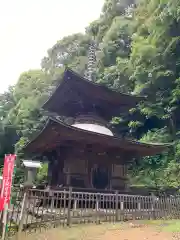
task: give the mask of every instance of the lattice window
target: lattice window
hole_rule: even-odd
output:
[[[112,166],[112,177],[124,177],[126,174],[126,167],[124,165],[114,164]]]
[[[87,172],[87,164],[86,160],[76,159],[74,160],[72,160],[68,165],[69,169],[69,173],[72,174],[77,174],[75,173],[82,174],[86,174]]]
[[[118,179],[112,179],[111,182],[111,187],[114,188],[124,188],[125,184],[126,183],[122,180]]]

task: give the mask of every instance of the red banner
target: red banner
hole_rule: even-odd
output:
[[[11,190],[14,167],[16,156],[15,154],[8,154],[10,155],[6,155],[4,160],[3,177],[1,187],[0,205],[0,210],[1,212],[4,208],[5,204],[9,204],[10,202]]]

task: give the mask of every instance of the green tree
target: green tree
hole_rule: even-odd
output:
[[[74,34],[72,35],[64,38],[56,43],[52,48],[48,50],[48,56],[43,58],[42,63],[42,69],[43,69],[49,74],[51,78],[55,79],[64,72],[64,67],[69,67],[83,75],[85,71],[87,62],[88,44],[89,46],[90,38],[85,34],[86,35],[80,34]]]
[[[135,87],[134,92],[140,94],[146,95],[149,101],[140,105],[140,112],[148,118],[156,116],[160,119],[165,120],[164,122],[165,126],[169,125],[169,131],[171,132],[172,140],[175,140],[175,133],[176,129],[174,116],[175,112],[178,107],[178,87],[179,71],[177,67],[179,64],[179,31],[178,33],[179,18],[178,13],[179,5],[178,1],[162,1],[153,0],[149,1],[143,1],[137,11],[137,29],[133,36],[132,51],[129,63],[129,67],[132,71],[131,76],[132,81],[135,82]]]
[[[179,0],[142,0],[138,1],[130,0],[105,0],[101,16],[88,26],[84,34],[77,33],[59,40],[47,52],[47,56],[42,59],[41,68],[22,73],[16,85],[0,96],[0,166],[2,166],[4,154],[17,151],[19,159],[22,155],[22,148],[44,125],[47,118],[41,110],[42,105],[52,92],[61,79],[65,67],[69,67],[81,74],[85,74],[87,69],[88,51],[90,40],[95,39],[97,46],[96,56],[97,60],[96,73],[96,81],[101,84],[125,93],[132,93],[146,96],[145,100],[141,102],[139,106],[120,116],[114,116],[111,123],[120,135],[137,138],[144,142],[164,142],[175,141],[173,151],[152,157],[147,157],[131,166],[130,175],[133,183],[151,186],[178,186],[179,182],[180,130],[179,106],[180,100],[180,33],[180,5]],[[37,182],[43,181],[47,171],[46,165],[39,172]],[[16,176],[16,182],[22,181],[22,173],[19,164]]]

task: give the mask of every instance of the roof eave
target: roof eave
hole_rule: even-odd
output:
[[[109,136],[99,133],[91,132],[87,130],[81,129],[71,126],[68,125],[58,120],[53,118],[49,118],[45,126],[39,134],[31,141],[24,147],[24,151],[27,152],[29,152],[28,147],[36,141],[38,141],[38,139],[44,132],[49,125],[49,124],[54,123],[60,124],[64,126],[65,128],[74,130],[78,132],[83,133],[89,134],[91,135],[104,137],[118,141],[121,141],[122,139],[121,139],[118,137],[113,136]],[[123,139],[123,140],[130,144],[134,144],[138,147],[139,146],[150,148],[152,149],[152,152],[157,152],[158,153],[148,155],[148,156],[157,154],[162,152],[169,148],[171,146],[173,146],[173,143],[168,144],[170,143],[160,144],[159,143],[153,144],[143,143],[132,140]],[[155,148],[154,151],[153,150],[153,148]],[[144,155],[147,156],[147,155],[148,154]]]
[[[95,83],[96,82],[91,82],[77,73],[72,70],[68,68],[66,68],[60,81],[60,82],[55,89],[51,94],[47,100],[43,105],[42,107],[43,109],[47,109],[50,102],[53,98],[53,97],[59,90],[59,89],[66,80],[66,77],[69,73],[72,77],[75,76],[77,77],[88,84],[93,85],[100,88],[103,88],[105,92],[106,91],[110,93],[108,94],[118,94],[119,96],[123,96],[133,98],[137,103],[143,100],[146,100],[146,97],[144,96],[139,96],[130,94],[122,93],[119,92],[113,89],[111,89],[101,84]]]

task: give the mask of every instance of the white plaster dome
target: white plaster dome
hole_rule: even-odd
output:
[[[113,136],[113,133],[107,128],[103,126],[93,123],[94,124],[90,123],[76,123],[72,125],[74,127],[85,130],[93,132],[102,134],[106,135]]]

